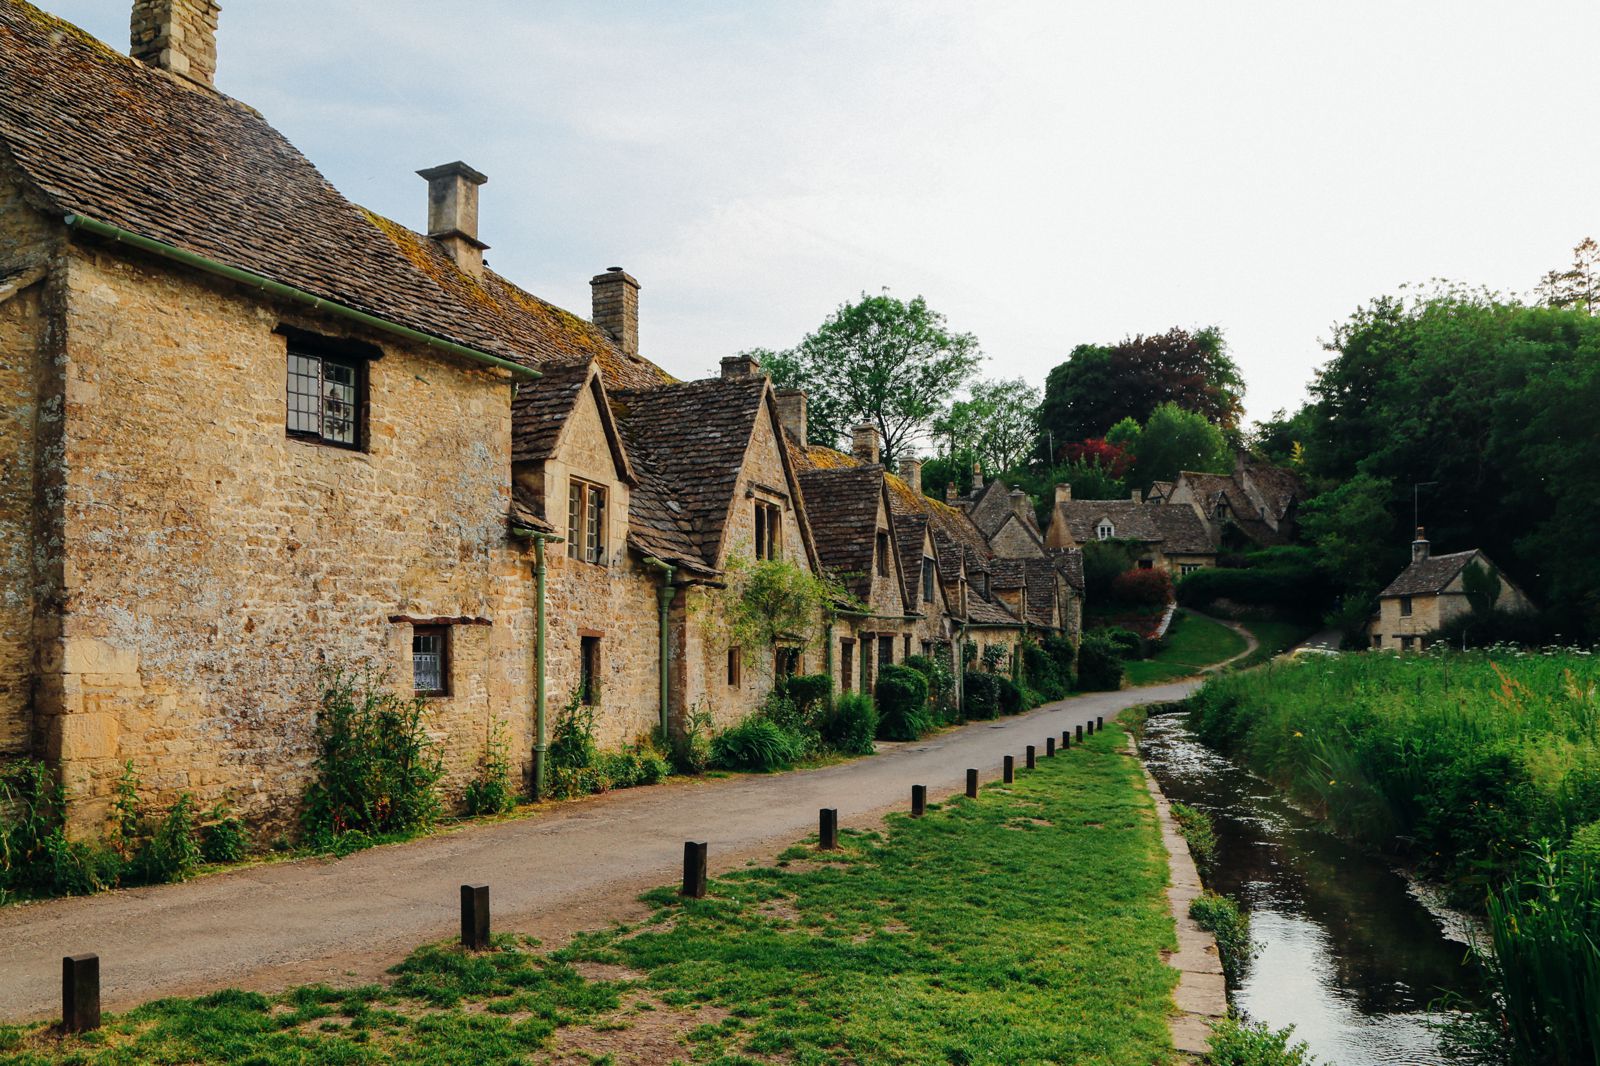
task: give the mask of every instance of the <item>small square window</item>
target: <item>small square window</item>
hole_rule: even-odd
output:
[[[1405,595],[1400,597],[1399,607],[1401,616],[1411,616],[1413,612],[1413,599],[1410,595]]]
[[[289,435],[349,449],[360,449],[363,443],[367,380],[367,361],[357,355],[338,354],[338,342],[329,340],[326,345],[296,332],[288,342],[286,376],[286,430]]]
[[[443,696],[449,693],[449,628],[445,626],[418,626],[413,628],[412,655],[414,690],[420,696]]]

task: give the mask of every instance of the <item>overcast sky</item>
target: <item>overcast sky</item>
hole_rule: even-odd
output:
[[[643,351],[682,378],[713,374],[720,356],[751,346],[786,347],[862,290],[921,296],[982,342],[989,376],[1022,376],[1037,385],[1074,345],[1170,328],[1221,325],[1247,378],[1250,417],[1297,405],[1331,327],[1368,298],[1438,276],[1525,293],[1585,235],[1600,235],[1600,142],[1593,125],[1600,4],[1593,1],[1080,2],[538,2],[516,0],[223,0],[218,87],[263,111],[351,199],[421,229],[426,189],[413,170],[458,158],[486,173],[480,228],[494,268],[545,298],[587,315],[590,275],[620,264],[640,279]],[[43,6],[126,50],[129,0],[42,0]]]

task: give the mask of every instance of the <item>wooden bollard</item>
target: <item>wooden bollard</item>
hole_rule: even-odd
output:
[[[912,786],[911,809],[911,816],[920,818],[925,814],[926,806],[926,786],[919,784]]]
[[[1095,727],[1097,732],[1104,729],[1104,721],[1103,716],[1097,716],[1095,721],[1096,721]]]
[[[1027,745],[1025,751],[1025,765],[1027,769],[1031,770],[1036,768],[1036,747],[1033,745]]]
[[[1091,721],[1086,723],[1085,731],[1087,736],[1092,736],[1095,731],[1095,726],[1093,721]]]
[[[1076,735],[1075,738],[1080,744],[1083,740],[1084,736],[1084,727],[1081,725],[1076,725],[1075,730]]]
[[[101,1023],[99,965],[98,954],[90,953],[63,957],[62,1012],[62,1029],[64,1033],[80,1033],[98,1029]]]
[[[686,841],[684,845],[683,880],[681,895],[688,898],[704,898],[707,888],[707,864],[708,842],[700,842]]]
[[[473,951],[485,950],[489,945],[490,929],[489,888],[488,884],[462,884],[460,888],[461,922],[461,944],[463,948]]]
[[[1061,747],[1064,751],[1070,748],[1071,740],[1071,730],[1063,729],[1061,736]]]
[[[819,810],[819,850],[836,850],[838,846],[838,810],[825,808]]]
[[[1015,761],[1014,756],[1008,755],[1004,757],[1003,768],[1003,783],[1010,783],[1014,782],[1015,776]]]
[[[966,796],[975,800],[978,796],[979,779],[978,781],[978,770],[974,768],[968,768],[966,771]]]
[[[1054,736],[1046,738],[1046,751],[1045,753],[1047,758],[1053,758],[1056,753],[1056,742]]]

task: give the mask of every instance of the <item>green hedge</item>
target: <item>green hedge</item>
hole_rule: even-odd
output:
[[[888,665],[880,669],[875,687],[875,701],[878,711],[878,737],[885,740],[915,740],[932,729],[933,725],[927,714],[928,682],[926,677],[914,669],[901,665]]]
[[[963,678],[964,708],[966,717],[970,719],[995,719],[999,713],[999,679],[996,675],[975,671],[968,671]]]
[[[1125,668],[1118,646],[1111,640],[1096,631],[1084,633],[1080,644],[1078,660],[1078,689],[1085,691],[1110,691],[1120,689],[1123,680]]]

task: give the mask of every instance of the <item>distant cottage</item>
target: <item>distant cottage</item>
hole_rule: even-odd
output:
[[[719,378],[681,383],[640,354],[639,281],[615,266],[592,277],[589,322],[526,292],[489,268],[477,217],[484,175],[458,161],[426,169],[425,234],[352,205],[255,111],[213,89],[217,5],[211,0],[135,0],[132,60],[21,0],[0,0],[0,523],[0,758],[33,755],[53,765],[68,788],[74,829],[100,827],[125,759],[160,804],[188,791],[202,806],[227,796],[252,820],[287,820],[311,772],[319,670],[377,663],[397,690],[426,698],[452,790],[463,787],[497,722],[504,727],[525,782],[536,780],[542,723],[569,695],[593,707],[602,745],[617,745],[701,711],[723,726],[753,711],[780,673],[827,672],[836,689],[869,689],[880,668],[917,653],[953,656],[962,643],[1014,645],[1025,634],[1078,632],[1083,566],[1072,545],[1045,545],[1020,508],[987,533],[993,499],[956,507],[923,496],[917,464],[889,473],[865,430],[848,456],[807,442],[805,396],[776,392],[753,359],[726,358]],[[729,647],[717,625],[735,557],[834,573],[862,604],[827,620],[823,639],[805,646]]]
[[[1534,608],[1529,598],[1478,549],[1436,556],[1431,554],[1431,545],[1422,528],[1418,526],[1412,546],[1412,560],[1405,570],[1379,594],[1379,611],[1369,627],[1372,648],[1423,651],[1429,638],[1451,621],[1474,610],[1474,577],[1485,601],[1477,606],[1512,612],[1528,612]]]

